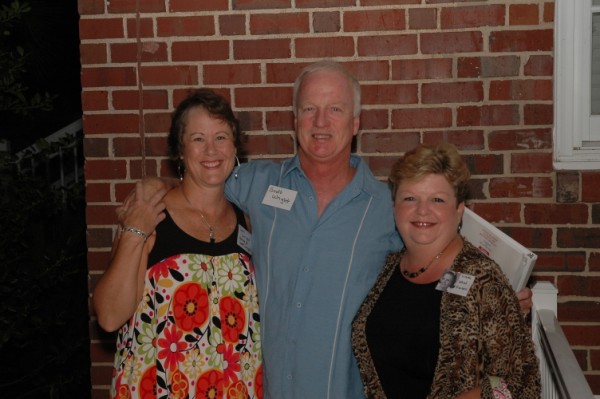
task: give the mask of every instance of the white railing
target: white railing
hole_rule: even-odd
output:
[[[532,331],[533,337],[540,362],[540,369],[542,381],[542,399],[593,399],[594,396],[566,338],[557,320],[557,299],[558,291],[554,285],[548,282],[540,281],[535,284],[533,288]]]
[[[82,128],[82,120],[79,119],[57,131],[44,139],[40,141],[43,145],[36,143],[16,154],[15,164],[19,172],[33,176],[45,175],[55,188],[67,188],[74,184],[78,183],[83,176],[82,159],[83,154],[80,153]],[[45,150],[44,146],[51,146],[54,145],[53,151],[47,152],[42,160],[38,155]],[[63,145],[60,141],[64,141],[68,143]]]

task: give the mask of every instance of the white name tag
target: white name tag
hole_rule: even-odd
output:
[[[290,210],[295,200],[297,195],[297,191],[284,188],[272,185],[270,185],[266,192],[264,197],[262,201],[263,204],[274,207],[286,210]]]
[[[237,244],[247,252],[252,255],[252,238],[251,233],[242,226],[238,224],[238,231]]]
[[[467,295],[475,279],[474,276],[468,274],[458,273],[458,277],[456,282],[453,287],[448,287],[447,292],[458,295],[463,296]]]

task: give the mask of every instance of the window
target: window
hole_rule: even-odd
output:
[[[554,165],[556,169],[600,169],[600,0],[555,0],[555,46],[554,157]]]

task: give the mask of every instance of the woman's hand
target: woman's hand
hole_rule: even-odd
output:
[[[522,313],[526,315],[529,313],[533,305],[532,298],[532,290],[527,287],[526,287],[516,293]]]
[[[163,198],[167,191],[164,185],[149,183],[137,182],[134,190],[127,197],[123,205],[116,210],[120,226],[126,227],[132,227],[140,230],[149,236],[153,233],[156,227],[165,217],[164,211],[165,207]]]

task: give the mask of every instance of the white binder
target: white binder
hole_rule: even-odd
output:
[[[537,259],[537,255],[532,252],[496,227],[466,207],[462,219],[462,227],[460,233],[477,248],[497,263],[507,276],[511,285],[516,292],[525,287]]]

